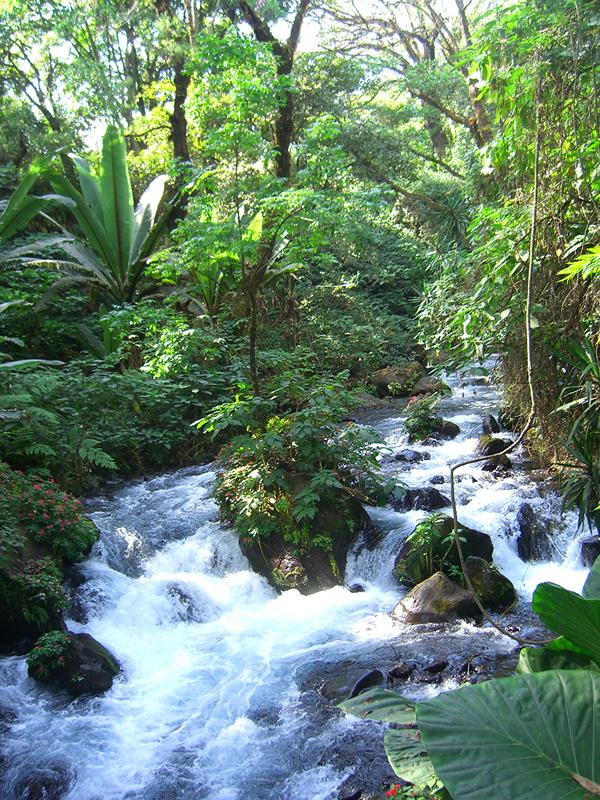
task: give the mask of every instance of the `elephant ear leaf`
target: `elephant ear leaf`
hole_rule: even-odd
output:
[[[600,599],[600,556],[598,556],[593,564],[583,588],[582,593],[585,598],[592,599]]]
[[[553,631],[565,637],[583,652],[589,654],[596,662],[600,663],[600,599],[593,599],[585,597],[552,583],[542,583],[537,588],[533,596],[532,607],[545,625]]]
[[[373,689],[362,693],[353,698],[348,699],[339,704],[340,708],[347,713],[366,719],[388,722],[406,725],[414,725],[416,719],[415,704],[405,699],[395,692],[381,689]]]
[[[597,711],[600,700],[600,674],[587,670],[558,670],[535,674],[524,674],[509,678],[496,679],[443,694],[417,705],[417,719],[424,746],[439,778],[455,800],[489,800],[492,786],[494,800],[585,800],[600,796],[600,717]]]

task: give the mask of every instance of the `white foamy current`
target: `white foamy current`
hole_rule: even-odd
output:
[[[0,746],[0,797],[6,800],[40,797],[86,800],[320,800],[348,797],[358,788],[371,789],[390,772],[385,763],[380,726],[344,717],[319,690],[325,678],[354,666],[386,670],[398,661],[416,661],[426,666],[443,658],[456,665],[477,658],[489,659],[513,652],[515,643],[489,628],[463,623],[446,626],[403,626],[388,615],[404,591],[390,574],[400,544],[424,512],[396,513],[391,507],[368,510],[379,532],[374,541],[358,540],[348,559],[346,585],[360,584],[366,591],[352,592],[342,586],[306,597],[293,590],[279,595],[247,565],[234,533],[219,523],[211,488],[215,476],[210,467],[198,467],[120,485],[89,503],[89,512],[103,534],[91,557],[82,567],[86,580],[75,592],[70,629],[88,632],[113,651],[124,669],[106,696],[71,700],[28,679],[24,657],[0,659],[0,720],[7,719]],[[464,469],[458,489],[460,521],[492,535],[495,563],[516,585],[524,606],[508,620],[527,629],[532,620],[524,611],[535,585],[548,579],[579,591],[588,572],[580,562],[578,525],[574,515],[561,516],[559,498],[543,484],[535,483],[517,456],[513,472],[501,479],[482,472],[479,465]],[[465,385],[455,378],[453,396],[444,400],[444,416],[460,425],[461,435],[438,446],[410,446],[430,453],[430,458],[407,468],[384,453],[383,466],[411,487],[428,486],[434,476],[444,476],[441,492],[448,493],[448,465],[472,454],[481,430],[481,414],[497,412],[497,395],[491,387]],[[551,533],[551,561],[524,563],[517,554],[517,511],[526,501]],[[407,446],[401,412],[391,408],[364,417],[385,439],[391,453]],[[419,698],[456,685],[456,680],[433,678],[405,686],[403,691]],[[31,775],[54,787],[45,794],[32,794]]]

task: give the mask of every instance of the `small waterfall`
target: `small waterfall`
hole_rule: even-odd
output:
[[[391,776],[383,752],[379,726],[343,717],[320,687],[329,677],[349,668],[378,666],[385,670],[398,661],[416,659],[431,665],[443,659],[458,664],[512,653],[515,644],[492,629],[463,623],[447,626],[402,626],[388,615],[404,592],[390,574],[400,544],[424,513],[370,509],[374,528],[356,544],[348,559],[346,584],[360,583],[364,591],[352,592],[342,586],[307,597],[291,590],[280,595],[250,569],[233,532],[220,524],[211,492],[215,474],[208,465],[115,486],[89,503],[89,513],[103,533],[91,557],[81,568],[86,580],[77,590],[68,627],[87,631],[109,647],[123,664],[123,673],[104,697],[71,699],[28,680],[24,658],[0,659],[0,728],[4,723],[0,767],[0,796],[8,800],[29,798],[31,776],[54,788],[48,796],[79,800],[281,800],[325,800],[344,796],[345,787],[365,786]],[[525,603],[540,580],[552,580],[579,590],[587,574],[579,560],[577,523],[574,514],[561,517],[559,497],[531,479],[517,456],[514,471],[501,479],[484,474],[479,466],[464,469],[458,491],[460,521],[492,535],[497,566],[512,579]],[[429,459],[404,466],[382,452],[384,468],[412,487],[426,486],[439,475],[446,479],[436,487],[447,493],[448,464],[472,454],[479,435],[482,414],[497,411],[497,397],[490,386],[464,387],[455,380],[453,395],[443,401],[443,415],[462,427],[459,438],[436,446],[410,445],[417,450],[427,450]],[[516,553],[517,513],[525,501],[552,530],[553,551],[546,562],[524,563]],[[366,415],[365,420],[379,429],[391,451],[407,445],[400,414],[385,410]],[[456,685],[454,679],[438,679],[433,677],[408,691],[419,697]]]

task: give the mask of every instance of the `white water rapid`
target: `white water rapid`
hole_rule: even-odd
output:
[[[381,726],[344,717],[324,686],[344,670],[380,668],[384,673],[400,661],[418,663],[420,677],[402,686],[404,692],[419,697],[454,685],[463,664],[493,664],[514,651],[514,642],[489,628],[463,623],[445,626],[403,626],[388,615],[404,591],[390,574],[400,543],[424,512],[369,509],[374,522],[384,533],[370,549],[360,540],[349,555],[346,584],[361,584],[365,591],[355,593],[340,587],[306,597],[292,590],[279,595],[248,567],[233,532],[220,525],[211,490],[214,474],[209,467],[198,467],[120,485],[89,503],[90,513],[103,535],[83,569],[86,580],[76,591],[69,628],[88,632],[113,651],[124,671],[105,696],[71,700],[28,679],[24,657],[0,659],[0,727],[4,725],[0,747],[0,799],[5,800],[284,800],[329,800],[359,796],[359,789],[374,791],[390,774],[383,752]],[[493,536],[495,564],[515,583],[523,603],[506,622],[531,627],[526,604],[539,581],[552,580],[579,591],[587,573],[580,560],[575,516],[561,517],[559,497],[534,482],[516,458],[514,471],[500,480],[477,467],[466,469],[459,487],[460,521]],[[426,486],[434,476],[443,475],[447,484],[436,487],[447,494],[448,464],[472,454],[481,430],[482,413],[497,412],[497,396],[489,386],[462,386],[456,379],[453,396],[444,400],[444,416],[461,426],[459,438],[435,447],[420,445],[431,457],[407,468],[385,455],[384,466],[412,487]],[[525,501],[552,530],[552,561],[524,563],[516,553],[517,511]],[[406,445],[401,414],[392,406],[366,415],[394,451]]]

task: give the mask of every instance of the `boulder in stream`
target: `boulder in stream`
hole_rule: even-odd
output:
[[[433,486],[414,489],[407,489],[401,499],[392,501],[393,508],[398,511],[419,510],[430,511],[448,507],[450,504],[450,499]]]
[[[39,681],[62,688],[74,697],[87,694],[100,694],[111,688],[114,678],[120,671],[120,665],[110,651],[87,633],[68,633],[59,634],[64,638],[59,643],[49,639],[55,631],[41,638],[28,658],[29,662],[29,676]]]
[[[453,520],[450,516],[438,514],[419,523],[403,543],[396,558],[393,572],[400,582],[408,586],[414,586],[427,578],[440,569],[453,570],[460,570],[459,554],[453,541]],[[491,563],[493,555],[493,545],[490,536],[484,533],[459,524],[459,533],[465,558],[476,556]]]
[[[600,535],[594,535],[585,539],[581,543],[581,553],[584,566],[591,567],[600,555]]]
[[[376,371],[370,376],[369,381],[374,387],[378,397],[397,396],[408,396],[412,391],[414,385],[425,373],[425,368],[417,361],[411,361],[404,365],[400,366],[390,366]]]
[[[417,585],[397,604],[392,613],[393,618],[409,624],[434,623],[443,623],[453,621],[457,619],[471,619],[480,620],[482,615],[472,595],[450,579],[443,572],[439,571]]]
[[[412,388],[412,394],[414,395],[439,393],[437,394],[447,395],[451,394],[451,389],[443,380],[431,375],[425,375],[420,378]]]
[[[424,460],[429,460],[432,456],[426,451],[418,451],[410,448],[406,448],[393,455],[394,460],[400,462],[410,464],[418,463]]]
[[[61,800],[68,792],[74,780],[74,776],[69,768],[64,764],[58,762],[38,766],[31,770],[27,776],[18,781],[12,796],[15,800]]]
[[[486,414],[482,419],[482,430],[484,435],[492,435],[500,432],[500,425],[494,416],[490,414]]]
[[[493,611],[505,612],[517,602],[517,594],[511,581],[485,560],[471,555],[466,561],[465,567],[474,589],[484,606]]]
[[[476,455],[493,456],[499,454],[509,446],[512,442],[487,434],[483,434],[479,440],[476,449]]]
[[[482,464],[482,471],[492,473],[504,473],[512,469],[513,464],[509,457],[505,455],[495,456]]]
[[[552,556],[552,547],[550,541],[548,527],[541,522],[533,509],[528,503],[523,503],[517,513],[517,521],[519,528],[519,534],[516,541],[518,555],[524,561],[547,560]]]

